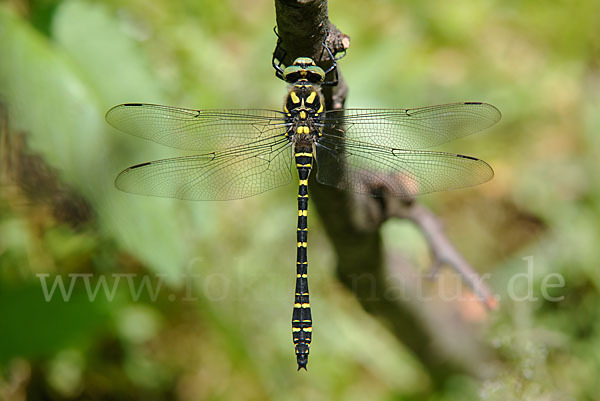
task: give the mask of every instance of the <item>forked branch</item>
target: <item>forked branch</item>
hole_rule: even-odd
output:
[[[434,387],[441,386],[448,376],[459,373],[481,374],[475,368],[488,356],[469,322],[457,320],[457,313],[441,314],[434,318],[424,318],[423,307],[388,297],[393,285],[389,279],[391,270],[397,272],[401,258],[385,252],[380,232],[381,224],[390,217],[407,218],[414,222],[422,230],[430,245],[435,260],[450,265],[464,277],[478,295],[482,296],[490,307],[492,299],[486,286],[477,277],[472,269],[454,248],[444,233],[437,218],[426,209],[414,203],[392,198],[376,198],[343,192],[318,184],[312,179],[309,184],[311,196],[338,257],[337,274],[340,281],[353,292],[366,310],[384,320],[399,340],[411,349],[427,369],[432,379]],[[349,37],[340,32],[328,19],[326,0],[275,0],[278,33],[286,53],[284,63],[288,66],[296,57],[309,57],[326,70],[330,65],[331,61],[323,46],[324,41],[334,54],[346,50],[349,46]],[[347,87],[340,73],[339,86],[322,88],[328,110],[343,108],[347,93]],[[433,350],[432,344],[442,344],[448,335],[461,338],[462,347],[451,345]]]

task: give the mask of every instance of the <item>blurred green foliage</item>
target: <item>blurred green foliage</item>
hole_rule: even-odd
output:
[[[315,327],[309,374],[296,374],[289,325],[295,246],[295,187],[284,187],[253,198],[228,202],[186,202],[121,194],[112,185],[121,169],[136,163],[174,155],[178,152],[110,130],[102,118],[109,107],[123,102],[150,102],[196,108],[227,107],[279,108],[286,90],[269,65],[274,43],[274,7],[271,1],[111,1],[12,0],[0,3],[1,194],[0,199],[0,399],[105,399],[150,400],[285,399],[598,400],[597,378],[600,373],[600,185],[598,162],[600,155],[600,4],[596,1],[390,1],[330,1],[330,18],[353,42],[340,67],[350,88],[349,107],[413,107],[457,101],[486,101],[502,109],[503,121],[488,132],[447,145],[443,149],[480,156],[495,166],[496,179],[478,188],[425,196],[422,200],[444,219],[449,237],[480,272],[491,273],[490,284],[501,298],[499,311],[487,313],[465,300],[463,312],[479,322],[497,356],[492,365],[474,368],[488,373],[485,381],[456,375],[442,388],[431,392],[426,371],[334,278],[335,258],[316,215],[311,216],[311,282]],[[384,228],[385,242],[424,268],[430,260],[422,236],[406,222],[390,221]],[[506,291],[513,276],[526,271],[526,257],[533,257],[533,302],[511,302]],[[550,289],[550,296],[565,298],[558,302],[544,301],[541,285],[550,272],[564,276],[565,287]],[[50,287],[57,277],[63,278],[66,292],[75,279],[70,301],[64,302],[58,286],[50,302],[45,300],[42,280]],[[145,284],[157,290],[131,297]],[[106,298],[100,277],[115,294]],[[85,278],[89,287],[100,290],[91,302]]]

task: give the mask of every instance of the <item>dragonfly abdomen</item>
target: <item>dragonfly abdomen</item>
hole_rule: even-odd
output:
[[[308,232],[307,221],[308,199],[308,179],[312,166],[312,153],[296,150],[295,157],[299,179],[297,242],[296,283],[292,321],[292,329],[293,339],[297,360],[298,370],[303,368],[306,370],[312,333],[312,320],[310,307],[307,274],[308,263],[307,258],[307,244]]]

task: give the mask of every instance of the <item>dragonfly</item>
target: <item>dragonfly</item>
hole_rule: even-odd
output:
[[[198,110],[143,103],[121,104],[110,109],[106,115],[107,122],[115,128],[135,136],[174,148],[199,152],[195,155],[146,162],[127,168],[116,177],[115,186],[128,193],[193,200],[229,200],[250,197],[290,183],[295,169],[298,176],[296,281],[292,319],[292,334],[298,369],[306,370],[313,330],[308,285],[308,181],[312,170],[316,167],[316,182],[339,189],[374,196],[383,193],[373,188],[385,189],[385,195],[408,199],[420,194],[467,187],[483,183],[493,178],[493,170],[487,163],[474,157],[457,154],[424,150],[488,128],[500,120],[502,114],[495,106],[480,102],[464,102],[409,109],[360,109],[326,110],[321,86],[337,84],[337,61],[330,52],[333,64],[325,71],[310,58],[298,57],[289,67],[273,61],[277,76],[290,84],[282,110],[254,109],[212,109]],[[332,72],[336,73],[333,81],[326,81],[325,77]]]

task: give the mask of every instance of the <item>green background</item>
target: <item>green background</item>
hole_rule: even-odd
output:
[[[315,326],[308,373],[296,373],[290,328],[295,249],[296,186],[289,185],[252,198],[225,202],[188,202],[123,194],[113,187],[114,176],[129,165],[181,153],[113,130],[103,120],[107,108],[123,102],[147,102],[194,108],[281,108],[286,85],[275,78],[269,61],[275,44],[273,2],[265,0],[165,1],[1,1],[0,5],[0,101],[3,105],[0,210],[0,398],[38,400],[233,400],[238,399],[377,400],[600,400],[597,378],[600,373],[600,181],[598,176],[600,155],[600,3],[594,0],[569,1],[330,1],[330,20],[353,39],[340,68],[350,89],[347,106],[404,108],[459,101],[486,101],[503,111],[501,123],[485,132],[439,148],[480,157],[495,167],[495,180],[476,188],[424,196],[421,200],[443,219],[449,237],[500,297],[498,311],[487,311],[469,297],[452,303],[494,353],[482,366],[472,366],[483,378],[457,374],[435,387],[417,359],[386,330],[385,324],[369,315],[335,277],[335,257],[316,213],[310,214],[311,293]],[[382,227],[387,248],[400,251],[423,273],[431,262],[424,237],[409,222],[391,220]],[[512,276],[526,271],[532,256],[531,301],[511,301],[508,291]],[[46,303],[41,282],[62,278],[68,289],[73,274],[79,275],[68,303],[57,293]],[[93,289],[103,275],[110,288],[120,274],[114,297],[107,298],[102,290],[90,301],[83,281],[87,276]],[[540,285],[551,272],[564,277],[564,287],[549,289],[550,296],[565,298],[555,303],[544,299]],[[139,288],[145,276],[158,293],[132,296],[129,285]],[[448,345],[461,340],[438,327]],[[447,281],[424,284],[437,293]],[[524,278],[516,289],[519,296],[528,294]],[[437,304],[419,302],[425,312]],[[185,279],[186,270],[199,277]]]

